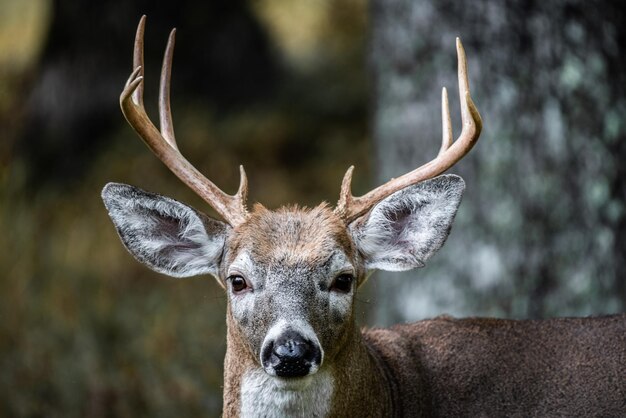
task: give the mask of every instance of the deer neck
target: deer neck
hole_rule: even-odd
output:
[[[298,384],[270,376],[261,368],[237,327],[232,325],[231,318],[227,319],[227,344],[224,375],[224,417],[253,416],[277,417],[288,416],[302,416],[303,410],[306,416],[355,416],[355,406],[361,411],[371,412],[370,416],[390,416],[393,409],[392,400],[392,387],[385,371],[385,366],[374,351],[364,343],[360,331],[355,325],[348,334],[342,348],[317,373],[299,380]]]
[[[389,417],[394,416],[393,386],[386,366],[376,351],[365,343],[360,330],[355,324],[343,347],[332,361],[332,368],[335,385],[333,395],[331,416],[382,416]]]

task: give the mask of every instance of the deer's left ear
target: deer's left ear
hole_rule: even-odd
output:
[[[376,269],[390,271],[402,271],[424,266],[424,262],[434,254],[444,243],[449,233],[465,187],[464,179],[455,175],[444,175],[410,186],[395,193],[380,202],[367,214],[353,222],[350,227],[353,238],[359,250],[364,257],[367,270]]]

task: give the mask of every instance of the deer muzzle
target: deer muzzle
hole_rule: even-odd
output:
[[[266,372],[271,375],[286,378],[290,378],[303,377],[317,372],[322,363],[323,352],[315,335],[309,327],[303,329],[289,325],[280,324],[271,328],[262,346],[260,357],[261,364]]]

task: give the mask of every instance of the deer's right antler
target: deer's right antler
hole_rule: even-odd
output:
[[[130,76],[120,96],[120,106],[125,117],[131,126],[159,159],[180,179],[212,207],[232,226],[236,226],[244,222],[247,218],[246,202],[248,185],[244,169],[240,165],[240,184],[236,195],[228,195],[203,175],[179,153],[174,134],[170,104],[170,82],[175,33],[175,29],[170,33],[164,57],[160,81],[159,102],[160,130],[156,128],[147,115],[143,102],[144,63],[143,55],[145,21],[146,17],[142,16],[138,26],[135,39],[133,63],[134,70]]]
[[[458,60],[458,78],[461,107],[462,131],[458,139],[453,141],[447,93],[446,88],[442,89],[442,124],[443,132],[441,148],[436,158],[412,171],[390,181],[374,189],[362,196],[356,197],[351,194],[351,180],[354,167],[350,167],[345,174],[341,187],[340,198],[335,210],[348,224],[364,214],[376,204],[388,196],[406,187],[434,177],[444,172],[465,156],[471,149],[478,139],[482,128],[482,123],[480,115],[470,96],[466,57],[461,41],[458,37],[456,41]]]

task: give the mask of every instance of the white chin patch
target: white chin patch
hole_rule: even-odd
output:
[[[264,417],[268,418],[289,417],[327,417],[330,411],[334,383],[331,373],[327,370],[323,370],[318,373],[295,379],[287,379],[271,376],[259,367],[248,371],[243,375],[241,385],[241,417]]]

